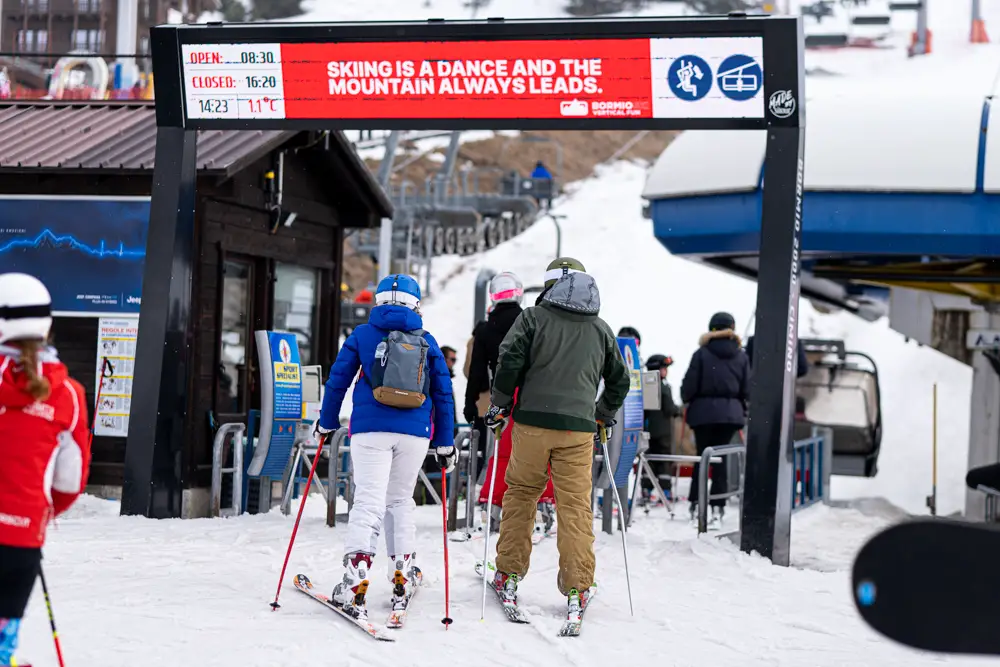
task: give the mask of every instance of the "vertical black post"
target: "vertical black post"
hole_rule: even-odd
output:
[[[789,565],[792,480],[792,432],[796,375],[801,229],[801,211],[804,158],[803,42],[800,20],[768,20],[764,43],[765,100],[768,125],[764,172],[753,371],[747,437],[747,461],[741,525],[741,550],[748,552],[755,551],[779,565]]]
[[[181,512],[180,463],[186,415],[186,398],[193,361],[189,337],[192,307],[192,283],[196,162],[196,131],[160,127],[157,132],[152,198],[134,374],[137,380],[134,384],[126,449],[121,513],[159,518],[179,517]]]
[[[153,61],[157,85],[157,133],[147,248],[134,373],[135,378],[126,448],[121,514],[160,518],[181,516],[181,456],[192,367],[191,325],[192,321],[192,281],[196,171],[196,132],[184,128],[176,27],[151,29]]]

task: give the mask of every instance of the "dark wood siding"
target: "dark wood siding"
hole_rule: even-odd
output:
[[[272,327],[270,308],[275,261],[320,269],[317,311],[319,322],[317,359],[327,371],[336,353],[336,342],[330,334],[332,324],[327,314],[339,300],[340,273],[337,269],[341,251],[342,232],[336,225],[337,211],[324,203],[323,184],[312,176],[292,154],[285,157],[284,207],[299,214],[291,227],[280,226],[273,235],[263,189],[264,173],[274,167],[273,155],[249,165],[228,182],[225,192],[215,191],[206,196],[199,211],[199,257],[196,276],[197,302],[195,369],[196,380],[191,397],[189,427],[190,453],[186,475],[191,482],[185,486],[205,487],[210,484],[212,447],[207,417],[216,404],[217,369],[220,362],[221,292],[223,258],[230,253],[258,259],[256,312],[255,327]]]

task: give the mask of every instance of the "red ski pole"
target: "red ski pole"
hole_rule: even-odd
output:
[[[444,564],[445,606],[445,615],[442,621],[447,631],[449,625],[453,622],[449,615],[450,604],[449,597],[449,558],[447,528],[447,471],[442,467],[441,475],[442,493],[441,492],[442,504],[443,530],[444,544]]]
[[[328,436],[325,433],[320,439],[314,460],[305,487],[300,505],[290,538],[288,546],[279,578],[275,599],[270,605],[274,612],[281,607],[278,601],[287,566],[305,505],[307,500],[312,480],[315,474],[318,463],[321,457],[321,453]],[[331,458],[337,454],[331,453]]]

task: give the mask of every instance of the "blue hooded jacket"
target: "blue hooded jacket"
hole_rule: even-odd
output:
[[[423,328],[421,315],[404,306],[385,304],[371,309],[369,323],[358,326],[347,339],[332,368],[327,383],[319,422],[323,428],[334,429],[339,425],[339,414],[345,396],[360,368],[363,376],[355,385],[350,426],[351,433],[388,432],[430,438],[433,407],[433,447],[452,446],[454,441],[454,401],[451,381],[443,355],[435,339],[429,334],[423,334],[429,345],[428,365],[430,377],[430,396],[420,408],[404,409],[383,405],[375,400],[368,378],[375,358],[375,347],[392,331],[411,331]]]

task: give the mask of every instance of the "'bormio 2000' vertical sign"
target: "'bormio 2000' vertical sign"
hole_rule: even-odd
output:
[[[463,119],[764,118],[762,37],[745,37],[584,39],[346,43],[223,44],[183,45],[183,75],[188,119]]]

